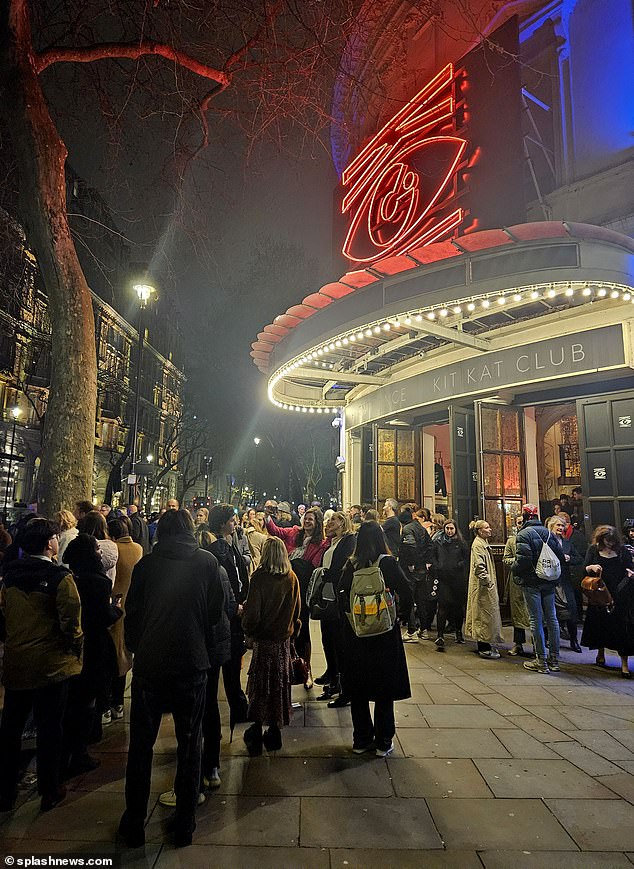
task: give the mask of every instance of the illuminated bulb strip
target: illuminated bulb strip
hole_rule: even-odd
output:
[[[535,286],[519,287],[511,297],[499,292],[483,294],[469,298],[456,300],[440,307],[430,307],[396,315],[388,321],[383,320],[368,324],[358,331],[345,333],[317,348],[313,348],[285,364],[270,377],[268,387],[268,395],[271,402],[279,408],[299,412],[326,412],[330,410],[336,413],[338,406],[325,402],[321,405],[307,399],[308,404],[289,404],[274,398],[273,390],[279,381],[290,375],[298,368],[315,359],[315,365],[320,366],[318,358],[367,337],[375,338],[395,327],[401,327],[401,318],[407,327],[413,322],[422,323],[425,317],[433,322],[438,316],[445,318],[451,313],[459,316],[465,308],[469,313],[475,312],[478,303],[484,310],[489,309],[493,299],[501,306],[512,300],[517,303],[535,301],[541,298],[554,299],[560,294],[571,300],[575,294],[575,289],[580,290],[584,300],[607,299],[634,303],[634,292],[631,287],[611,283],[599,282],[588,285],[584,282],[543,284],[540,291]],[[330,370],[334,370],[334,363],[321,362],[321,367]]]

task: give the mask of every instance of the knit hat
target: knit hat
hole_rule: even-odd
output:
[[[539,516],[539,509],[537,505],[531,504],[525,504],[522,508],[522,513],[537,517]]]

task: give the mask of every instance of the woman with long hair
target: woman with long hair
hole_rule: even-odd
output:
[[[242,617],[242,623],[246,636],[252,641],[253,651],[248,677],[249,719],[254,723],[246,730],[243,738],[251,756],[261,754],[263,745],[271,752],[282,748],[281,728],[289,724],[292,715],[291,694],[291,667],[290,640],[298,635],[301,626],[300,619],[301,605],[299,583],[293,571],[283,541],[271,536],[264,544],[260,566],[253,574]],[[263,724],[269,725],[263,734]]]
[[[340,660],[343,652],[340,634],[341,630],[340,620],[335,618],[320,620],[322,643],[326,660],[326,672],[315,683],[325,686],[323,692],[317,699],[329,701],[328,706],[335,709],[348,705],[349,701],[341,677]],[[332,584],[335,595],[347,560],[351,556],[355,546],[355,536],[350,516],[340,510],[333,513],[325,528],[327,539],[331,544],[324,554],[322,564],[324,569],[323,582]]]
[[[468,585],[469,550],[454,519],[446,519],[443,528],[432,540],[431,554],[433,566],[438,583],[437,638],[435,642],[438,651],[445,651],[444,631],[448,620],[454,626],[456,643],[464,643],[462,628],[464,619]]]
[[[248,510],[250,518],[244,530],[247,542],[251,553],[253,570],[257,569],[261,561],[262,549],[268,535],[265,519],[265,513],[253,510]]]
[[[342,675],[350,701],[353,726],[353,753],[358,754],[374,749],[378,757],[385,757],[392,753],[395,730],[394,701],[409,698],[411,694],[406,658],[398,619],[391,630],[374,636],[360,637],[353,631],[349,618],[351,607],[351,590],[355,571],[377,565],[382,575],[386,588],[397,595],[399,615],[407,617],[414,603],[407,579],[395,558],[389,554],[382,528],[376,521],[364,521],[359,528],[355,549],[344,569],[338,589],[338,600],[342,622],[343,654],[341,661]],[[371,701],[375,703],[373,721],[369,705]]]
[[[311,653],[310,624],[306,596],[309,581],[313,570],[321,565],[324,553],[330,544],[324,535],[324,520],[322,511],[315,506],[305,512],[303,525],[286,528],[279,527],[271,516],[267,516],[267,527],[270,534],[282,539],[287,549],[293,570],[297,576],[300,584],[302,607],[301,619],[302,623],[301,630],[296,642],[297,653],[308,663],[309,675],[304,687],[309,691],[313,686],[311,663]]]
[[[108,531],[106,521],[101,511],[93,510],[78,520],[77,526],[79,533],[89,534],[97,539],[97,543],[101,558],[104,571],[114,586],[116,576],[116,565],[118,558],[118,549],[115,542],[111,540]]]
[[[588,605],[581,644],[597,651],[596,664],[606,668],[605,647],[616,650],[621,659],[621,676],[630,679],[629,656],[634,655],[634,563],[628,547],[622,546],[616,529],[609,525],[600,525],[595,530],[592,542],[586,554],[585,565],[587,575],[600,575],[611,594],[614,603],[612,607]]]
[[[568,524],[564,518],[567,514],[561,511],[547,520],[546,527],[558,538],[564,554],[564,561],[561,566],[561,575],[555,591],[555,605],[557,617],[559,624],[567,628],[571,650],[578,653],[583,651],[577,640],[577,627],[580,620],[571,576],[571,566],[583,564],[583,559],[566,535]]]
[[[73,513],[67,509],[62,509],[55,514],[54,520],[58,525],[60,529],[58,559],[58,563],[66,565],[64,554],[67,547],[71,540],[75,539],[79,533],[77,526],[77,520]]]

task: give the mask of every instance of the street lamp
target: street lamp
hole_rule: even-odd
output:
[[[262,439],[256,436],[253,440],[255,446],[254,461],[254,478],[253,501],[253,506],[256,507],[257,503],[257,466],[258,462],[257,457],[257,448]]]
[[[17,420],[21,414],[21,408],[15,405],[10,411],[13,420],[12,427],[10,450],[8,454],[8,463],[7,478],[4,502],[4,510],[3,510],[5,522],[7,518],[7,508],[9,497],[9,489],[11,482],[11,474],[13,461],[13,457],[15,449],[15,437]]]
[[[138,330],[139,339],[136,378],[136,388],[134,412],[132,451],[129,480],[129,502],[133,503],[136,490],[136,482],[137,445],[138,435],[142,364],[144,343],[145,317],[145,310],[155,290],[152,285],[144,283],[137,283],[133,287],[139,301]]]

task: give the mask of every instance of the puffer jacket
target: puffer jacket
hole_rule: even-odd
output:
[[[0,595],[0,605],[6,624],[3,683],[6,688],[13,690],[32,690],[76,676],[82,671],[81,656],[83,643],[80,596],[69,569],[46,560],[26,555],[22,558],[6,565]]]
[[[551,532],[547,530],[539,519],[533,519],[526,522],[516,535],[516,555],[512,570],[515,581],[520,585],[538,586],[543,584],[544,580],[538,578],[535,569],[543,544],[547,543],[558,558],[563,568],[565,564],[564,554],[558,538]]]
[[[399,563],[403,569],[413,566],[415,571],[426,571],[426,565],[432,563],[432,543],[429,532],[415,519],[404,527],[400,544],[399,555]]]

